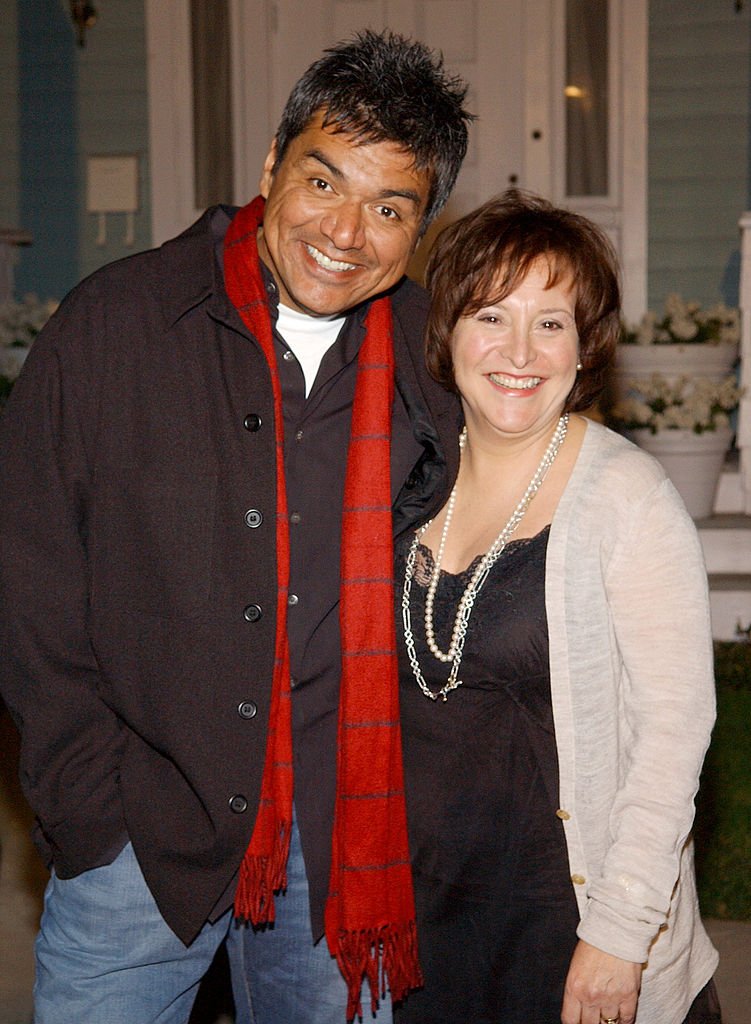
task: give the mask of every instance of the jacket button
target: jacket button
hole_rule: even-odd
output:
[[[255,717],[257,713],[257,705],[252,701],[243,701],[238,706],[238,714],[244,719],[251,719]]]
[[[243,609],[243,616],[247,622],[252,623],[258,622],[262,616],[262,610],[260,606],[256,604],[250,604]]]
[[[575,873],[571,875],[571,880],[573,884],[577,885],[581,885],[585,884],[586,880],[584,876]]]
[[[570,813],[563,809],[556,810],[556,815],[560,820],[565,821],[570,820]]]
[[[258,509],[250,509],[245,513],[244,518],[245,524],[252,529],[258,528],[263,523],[263,515]]]
[[[243,813],[247,810],[248,804],[247,800],[243,795],[238,794],[233,796],[229,800],[229,805],[231,810],[235,813],[239,814]]]
[[[251,432],[257,432],[260,428],[262,424],[262,419],[259,414],[250,413],[245,416],[243,423],[245,429]]]

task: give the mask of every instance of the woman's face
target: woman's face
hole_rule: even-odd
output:
[[[567,397],[575,381],[578,356],[578,334],[574,317],[576,293],[570,277],[565,277],[552,287],[547,287],[548,263],[541,260],[534,263],[518,287],[501,301],[483,306],[477,312],[459,319],[452,335],[453,370],[468,428],[477,437],[486,436],[488,440],[533,438],[548,433],[562,412]]]

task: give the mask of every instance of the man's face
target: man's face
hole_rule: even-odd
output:
[[[259,253],[274,274],[283,304],[316,317],[340,314],[376,294],[385,291],[400,279],[418,242],[419,232],[429,195],[430,181],[428,172],[414,169],[412,156],[392,141],[358,144],[352,135],[322,128],[320,115],[316,115],[306,129],[289,144],[279,169],[272,171],[277,154],[273,143],[265,162],[259,190],[266,199],[263,228],[259,235]]]

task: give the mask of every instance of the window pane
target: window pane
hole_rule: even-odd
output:
[[[571,196],[604,196],[608,193],[608,0],[566,0],[566,68],[565,91],[566,121],[566,193]]]
[[[195,208],[202,209],[215,203],[232,203],[234,194],[229,21],[228,0],[191,0],[191,29],[193,76]]]

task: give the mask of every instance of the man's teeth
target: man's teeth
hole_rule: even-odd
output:
[[[536,387],[541,381],[541,377],[532,377],[518,378],[490,372],[489,376],[492,381],[500,386],[510,389],[527,390]]]
[[[348,271],[356,269],[356,265],[349,263],[330,259],[321,252],[308,244],[307,250],[316,263],[325,269],[333,271]]]

